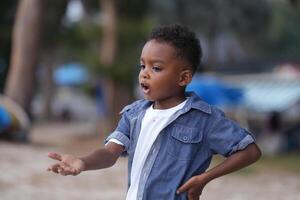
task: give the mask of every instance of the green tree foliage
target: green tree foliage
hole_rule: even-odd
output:
[[[217,59],[215,59],[217,39],[221,36],[227,35],[229,38],[233,38],[232,41],[239,41],[238,44],[243,47],[241,52],[246,52],[247,56],[245,57],[251,57],[257,53],[257,47],[261,48],[262,39],[268,29],[268,25],[270,20],[270,7],[267,0],[254,0],[250,1],[246,0],[216,0],[212,1],[208,0],[165,0],[163,3],[158,0],[152,0],[151,2],[152,7],[151,12],[157,24],[163,24],[178,23],[186,25],[203,37],[208,47],[205,51],[206,61],[207,68],[211,68],[211,66],[229,63],[222,63]]]
[[[288,2],[277,1],[272,4],[272,18],[268,32],[266,32],[264,43],[264,49],[267,55],[270,56],[285,58],[300,58],[300,23],[299,25],[300,17],[300,13],[298,7],[293,7],[294,4],[287,4]]]
[[[140,54],[148,32],[150,26],[145,18],[143,21],[119,21],[118,42],[118,49],[116,59],[111,69],[110,73],[114,80],[120,83],[124,83],[132,87],[136,77],[134,74],[137,74],[139,69],[138,67]]]
[[[251,49],[251,52],[257,57],[288,57],[297,58],[300,54],[300,29],[299,22],[300,18],[299,5],[299,0],[290,0],[282,1],[254,0],[250,1],[246,0],[216,0],[212,1],[208,0],[167,0],[163,1],[157,0],[151,0],[151,12],[157,24],[181,23],[186,25],[203,34],[208,38],[213,38],[219,32],[229,32],[239,38],[245,49]]]
[[[117,52],[115,61],[109,68],[101,64],[99,58],[99,47],[101,36],[101,26],[99,17],[97,11],[93,10],[94,3],[90,2],[85,4],[87,10],[91,10],[86,17],[87,20],[83,20],[69,27],[64,28],[63,36],[61,38],[64,45],[64,51],[67,56],[78,59],[89,66],[91,70],[97,74],[108,76],[118,83],[125,84],[132,87],[135,80],[133,77],[137,70],[139,61],[140,52],[147,35],[150,29],[150,23],[147,17],[147,1],[128,0],[126,1],[117,1],[117,15],[118,20],[117,29]],[[69,51],[73,55],[67,55]]]
[[[203,33],[209,34],[213,31],[218,31],[229,30],[241,33],[248,33],[263,29],[268,21],[269,9],[268,5],[266,1],[258,0],[249,1],[245,0],[226,0],[228,1],[218,0],[213,1],[205,0],[167,0],[163,3],[158,0],[152,0],[152,9],[153,17],[160,23],[164,24],[178,22],[189,26]]]
[[[46,12],[47,12],[44,16],[43,31],[43,35],[42,33],[43,39],[42,38],[43,43],[43,47],[47,49],[51,48],[57,50],[57,48],[61,46],[61,37],[65,36],[63,35],[64,30],[62,26],[63,16],[64,16],[68,0],[52,0],[50,1],[45,1]]]

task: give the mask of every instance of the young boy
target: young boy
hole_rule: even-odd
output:
[[[127,200],[173,200],[186,199],[191,200],[198,199],[205,185],[213,179],[235,171],[251,164],[258,160],[261,154],[250,133],[225,117],[222,111],[206,103],[193,93],[185,93],[185,87],[191,82],[193,74],[200,62],[201,50],[199,42],[195,35],[186,28],[179,25],[172,25],[153,30],[141,53],[139,81],[145,99],[137,101],[125,107],[121,112],[122,117],[115,131],[107,138],[105,147],[97,150],[86,156],[79,158],[69,155],[61,155],[54,153],[49,153],[49,157],[59,161],[47,169],[62,175],[76,175],[83,171],[110,167],[115,163],[121,154],[125,153],[129,155],[128,162],[128,185]],[[210,170],[206,171],[214,154],[220,154],[228,158],[224,161]]]

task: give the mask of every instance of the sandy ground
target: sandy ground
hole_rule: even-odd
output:
[[[54,199],[59,200],[66,200],[70,199],[75,200],[119,200],[124,199],[126,191],[127,162],[126,158],[121,158],[114,167],[103,170],[85,172],[75,177],[71,176],[65,177],[54,174],[46,171],[47,166],[54,162],[47,158],[48,151],[55,151],[67,153],[72,153],[76,155],[82,155],[97,147],[102,145],[103,138],[95,133],[95,126],[92,124],[66,124],[45,125],[41,125],[34,127],[31,137],[32,142],[29,144],[19,144],[0,141],[0,200],[34,200],[39,199],[50,200]],[[300,199],[300,179],[299,174],[271,168],[264,169],[249,173],[237,173],[215,180],[208,184],[203,193],[200,199],[213,200],[269,200],[296,200]]]

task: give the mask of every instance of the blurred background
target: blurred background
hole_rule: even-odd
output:
[[[47,167],[52,161],[47,158],[47,152],[52,151],[82,155],[103,145],[103,140],[115,127],[122,107],[141,97],[137,82],[140,53],[149,33],[154,26],[177,23],[188,26],[200,40],[204,55],[202,63],[187,90],[196,92],[206,101],[223,109],[230,118],[238,122],[254,134],[263,152],[263,157],[257,164],[209,183],[203,193],[203,199],[213,199],[241,200],[254,199],[293,200],[300,199],[300,28],[300,0],[214,0],[122,0],[54,0],[50,1],[30,0],[0,1],[0,159],[0,187],[1,199],[93,199],[116,200],[125,198],[126,191],[127,167],[126,158],[121,158],[115,166],[105,170],[86,172],[76,177],[63,177],[45,172]],[[216,157],[212,166],[220,162],[224,158]]]

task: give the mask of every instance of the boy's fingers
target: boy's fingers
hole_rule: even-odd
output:
[[[59,165],[59,172],[60,174],[65,176],[66,175],[71,175],[75,174],[75,169],[66,164],[67,163],[61,162]]]
[[[200,199],[200,195],[195,192],[190,192],[189,190],[188,195],[188,200],[199,200]]]
[[[188,190],[192,185],[192,181],[190,180],[188,181],[177,190],[176,193],[179,194]]]
[[[49,167],[47,170],[47,171],[51,171],[55,173],[58,173],[57,169],[53,169]]]
[[[65,173],[69,174],[73,173],[73,169],[69,167],[65,167],[64,165],[63,169]]]
[[[74,170],[75,171],[71,174],[74,176],[78,175],[78,171]]]
[[[59,169],[59,173],[64,176],[66,176],[67,175],[65,171],[63,170],[60,171]]]
[[[59,164],[57,163],[58,164],[54,164],[50,166],[49,166],[47,170],[50,171],[54,171],[52,172],[58,173]]]
[[[49,152],[51,153],[48,153],[48,157],[49,157],[56,160],[61,161],[62,160],[62,156],[59,154],[53,152]]]
[[[65,171],[64,168],[63,168],[60,166],[58,166],[57,171],[59,174],[64,175],[65,175]]]
[[[76,169],[73,170],[73,175],[78,175],[80,172],[80,170]]]
[[[48,167],[48,171],[49,169],[50,171],[56,169],[58,169],[56,168],[60,165],[57,163],[55,164],[54,164]]]
[[[70,168],[61,167],[58,172],[62,175],[65,176],[74,174],[73,173],[70,169]]]

